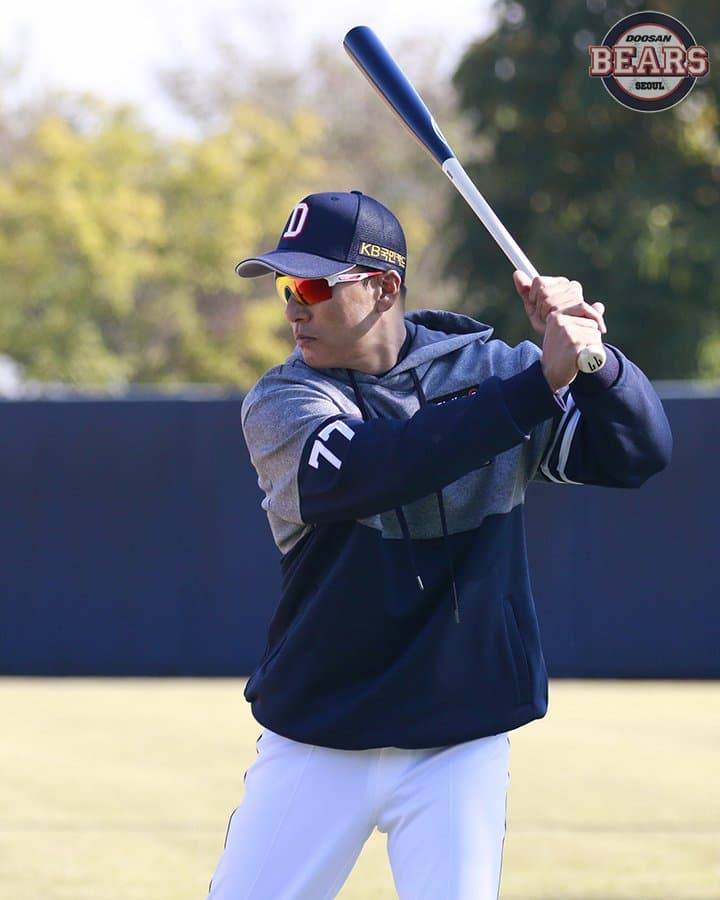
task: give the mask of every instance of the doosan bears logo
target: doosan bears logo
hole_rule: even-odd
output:
[[[643,112],[659,112],[675,106],[687,96],[694,86],[697,78],[705,76],[709,70],[708,49],[698,44],[686,26],[674,17],[657,11],[641,11],[630,15],[617,22],[608,32],[600,45],[590,45],[588,49],[590,57],[589,75],[593,77],[601,78],[605,87],[614,99],[627,108]]]

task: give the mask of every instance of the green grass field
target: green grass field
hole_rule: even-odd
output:
[[[0,710],[3,727],[0,756],[0,900],[202,900],[222,847],[228,816],[243,796],[243,773],[256,757],[255,740],[260,732],[242,695],[244,680],[62,680],[0,679]],[[696,900],[720,897],[720,683],[553,681],[548,717],[512,733],[509,826],[503,866],[502,900],[616,900]],[[396,897],[385,851],[385,836],[375,831],[339,896],[343,900],[389,900]]]

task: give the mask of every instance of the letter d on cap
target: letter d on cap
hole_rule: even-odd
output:
[[[294,208],[289,219],[288,226],[282,237],[285,238],[294,238],[300,234],[305,224],[309,211],[308,203],[300,202]]]

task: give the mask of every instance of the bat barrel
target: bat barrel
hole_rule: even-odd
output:
[[[382,98],[401,119],[412,134],[431,155],[441,165],[454,154],[426,105],[414,87],[374,32],[368,26],[357,26],[347,32],[343,43],[347,52]]]

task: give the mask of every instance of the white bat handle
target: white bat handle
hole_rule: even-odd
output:
[[[488,230],[493,238],[516,269],[522,271],[533,280],[539,274],[511,235],[494,212],[455,157],[449,157],[442,165],[442,170]],[[601,369],[606,360],[606,352],[601,344],[596,346],[589,346],[580,351],[577,358],[578,369],[583,372],[590,373]]]

